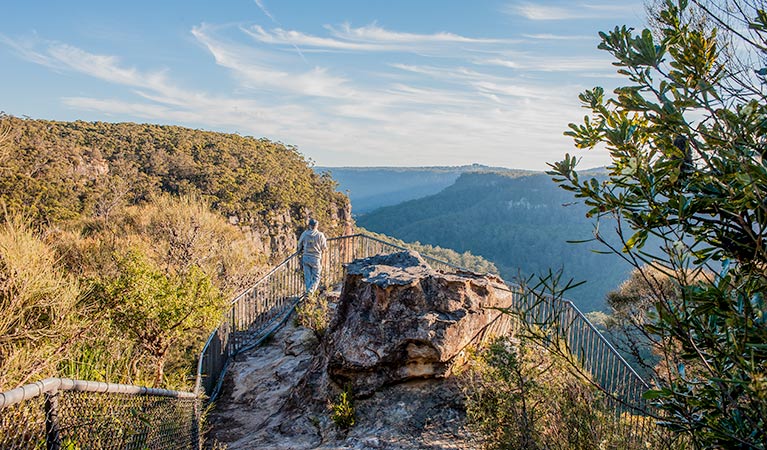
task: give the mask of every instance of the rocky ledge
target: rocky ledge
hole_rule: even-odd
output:
[[[322,336],[291,324],[278,332],[270,343],[238,358],[230,370],[226,388],[211,416],[212,438],[234,449],[442,449],[478,448],[465,426],[462,390],[452,373],[461,362],[465,347],[499,330],[499,323],[508,323],[497,309],[510,306],[511,294],[499,278],[471,273],[446,273],[432,269],[416,252],[402,252],[359,260],[349,264],[341,293],[333,305],[330,325]],[[336,400],[344,389],[353,396],[356,424],[348,429],[340,429],[330,419],[328,405]]]

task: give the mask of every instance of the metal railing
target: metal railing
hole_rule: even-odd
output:
[[[104,449],[115,448],[196,448],[199,444],[199,400],[204,392],[211,401],[216,398],[233,357],[263,342],[287,319],[304,294],[300,255],[293,253],[252,286],[234,298],[220,326],[211,333],[198,359],[195,393],[150,389],[131,386],[60,379],[50,379],[0,394],[0,448],[80,448],[78,442],[88,442],[82,448]],[[534,327],[551,335],[551,345],[563,345],[574,360],[607,395],[608,402],[628,442],[648,442],[658,428],[638,413],[621,420],[622,414],[648,411],[641,394],[649,387],[615,349],[575,306],[572,302],[530,292],[517,285],[510,284],[505,287],[512,293],[512,314],[499,314],[475,339],[482,340],[489,336],[506,334],[523,326]],[[353,260],[407,249],[370,236],[358,234],[329,239],[322,274],[326,287],[343,282],[345,265]],[[448,271],[466,270],[426,255],[421,255],[433,268]]]
[[[280,326],[303,297],[305,288],[300,257],[299,253],[293,253],[248,289],[234,298],[221,324],[209,337],[199,357],[197,379],[198,390],[205,393],[211,401],[217,397],[229,365],[234,356],[258,345]],[[400,251],[408,249],[366,235],[357,234],[328,239],[328,247],[323,258],[322,281],[327,286],[338,284],[343,281],[345,264],[359,258]],[[449,269],[461,269],[442,261],[423,256],[434,268]]]
[[[517,329],[522,328],[522,334],[546,346],[556,354],[568,359],[575,369],[597,386],[604,395],[604,407],[612,413],[612,420],[603,424],[611,428],[611,433],[621,435],[624,448],[667,448],[674,437],[656,425],[655,419],[647,414],[656,414],[653,408],[642,396],[650,387],[617,350],[577,307],[572,301],[533,291],[509,284],[510,289],[521,291],[510,315],[518,319]]]
[[[549,345],[563,346],[572,359],[605,394],[608,407],[614,412],[615,422],[612,426],[625,436],[628,442],[640,443],[649,442],[656,429],[655,425],[641,414],[649,409],[642,395],[649,387],[619,353],[571,301],[535,293],[514,284],[507,284],[506,288],[512,293],[512,314],[500,314],[475,338],[475,342],[489,336],[506,334],[520,329],[522,320],[527,328],[536,327],[544,333],[549,333]],[[271,334],[286,318],[302,297],[304,288],[299,254],[292,254],[252,287],[235,298],[225,321],[211,336],[200,357],[198,376],[199,383],[210,398],[215,399],[232,357],[258,344]],[[363,234],[328,239],[329,247],[323,260],[322,279],[326,286],[338,284],[344,280],[344,265],[356,259],[406,250],[406,248]],[[433,268],[447,271],[466,270],[426,255],[421,255]]]
[[[39,382],[23,386],[0,394],[0,448],[5,450],[16,449],[35,449],[58,450],[93,449],[103,450],[112,449],[200,449],[199,423],[200,417],[200,399],[195,393],[145,388],[135,386],[58,378],[50,378]]]
[[[214,397],[221,382],[228,361],[235,355],[256,345],[273,331],[301,298],[304,288],[299,255],[294,253],[273,269],[253,286],[234,299],[226,319],[211,336],[200,357],[199,377],[207,395]],[[541,327],[554,328],[559,342],[564,344],[604,391],[629,408],[641,409],[645,407],[641,395],[649,387],[619,353],[576,307],[571,301],[545,296],[531,295],[518,285],[508,283],[507,287],[513,294],[513,309],[522,320]],[[323,260],[322,278],[325,285],[332,285],[342,282],[344,274],[344,265],[356,259],[406,250],[406,248],[363,234],[328,239],[329,247]],[[465,269],[425,255],[421,256],[435,269],[451,271]],[[511,325],[500,322],[513,320],[511,316],[501,315],[493,325],[497,330],[508,330]]]

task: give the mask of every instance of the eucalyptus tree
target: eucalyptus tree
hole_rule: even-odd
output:
[[[611,158],[606,179],[581,178],[577,172],[578,157],[568,155],[550,166],[555,181],[589,206],[588,215],[596,219],[595,238],[636,268],[651,267],[668,275],[677,288],[666,289],[649,276],[644,278],[652,293],[642,331],[660,345],[664,370],[656,370],[653,389],[644,395],[654,403],[660,424],[687,436],[695,448],[767,448],[767,308],[764,297],[767,286],[767,162],[767,98],[764,91],[767,69],[767,14],[762,1],[667,0],[649,7],[652,28],[639,32],[624,26],[601,34],[600,48],[610,53],[625,84],[609,95],[599,86],[579,95],[589,114],[566,132],[579,148],[606,148]],[[615,228],[621,243],[607,237],[606,228]]]

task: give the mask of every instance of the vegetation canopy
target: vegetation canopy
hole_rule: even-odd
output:
[[[252,283],[264,272],[270,259],[277,259],[294,250],[294,241],[309,214],[319,219],[328,233],[339,233],[343,225],[339,219],[348,202],[329,177],[316,175],[296,149],[261,139],[168,126],[26,120],[0,114],[0,283],[0,306],[4,314],[0,326],[0,391],[50,376],[189,389],[198,353],[208,333],[219,323],[228,298]]]
[[[600,48],[610,53],[627,84],[608,96],[599,86],[579,96],[590,114],[566,132],[581,149],[604,145],[611,156],[607,180],[582,179],[576,170],[577,158],[567,155],[550,170],[556,182],[586,203],[592,218],[615,217],[621,244],[609,248],[639,270],[651,292],[643,297],[647,316],[640,323],[641,333],[660,345],[665,370],[654,372],[654,388],[645,395],[656,404],[659,423],[688,437],[695,448],[767,448],[767,307],[763,296],[767,287],[765,236],[767,224],[767,140],[767,106],[764,59],[767,54],[767,16],[763,2],[733,1],[669,0],[649,8],[654,29],[637,33],[623,26],[602,34]],[[654,280],[645,267],[653,267],[668,275],[668,280]],[[644,244],[653,235],[663,243],[658,250]],[[595,239],[610,245],[601,230]],[[674,288],[663,287],[670,280]]]

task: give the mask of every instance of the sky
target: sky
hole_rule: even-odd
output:
[[[479,164],[541,171],[568,152],[582,157],[581,168],[605,165],[609,158],[604,150],[579,151],[563,133],[570,122],[579,122],[587,111],[579,106],[578,93],[598,85],[610,90],[622,83],[607,53],[598,49],[598,33],[622,24],[642,29],[646,23],[642,0],[525,1],[519,0],[171,0],[93,1],[25,0],[4,3],[0,16],[0,110],[13,116],[47,119],[169,124],[266,138],[296,147],[308,159],[318,166],[422,166]]]

